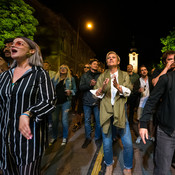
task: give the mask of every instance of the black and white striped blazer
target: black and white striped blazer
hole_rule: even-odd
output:
[[[25,165],[35,160],[38,156],[42,155],[44,148],[45,138],[44,133],[46,132],[45,128],[46,116],[54,110],[55,106],[55,96],[54,89],[48,74],[43,68],[36,66],[32,66],[31,70],[30,70],[20,78],[16,82],[13,86],[12,83],[12,78],[13,74],[12,69],[5,72],[0,75],[0,169],[7,169],[7,156],[9,140],[10,140],[10,148],[12,154],[16,161],[17,165]],[[26,111],[30,111],[34,115],[30,120],[30,126],[33,137],[31,140],[27,140],[18,130],[19,126],[19,118],[21,114]],[[10,132],[10,139],[8,138]]]

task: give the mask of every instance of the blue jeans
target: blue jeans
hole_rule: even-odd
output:
[[[107,166],[112,165],[113,163],[113,152],[112,141],[113,143],[112,129],[114,132],[113,128],[111,127],[115,127],[116,130],[114,131],[117,133],[120,135],[123,146],[123,152],[124,168],[127,169],[131,169],[133,165],[133,152],[132,139],[130,131],[128,119],[126,122],[126,124],[125,129],[117,128],[112,124],[113,122],[113,117],[111,117],[111,123],[108,134],[104,134],[102,130],[102,133],[103,141],[104,159]]]
[[[68,118],[68,113],[71,106],[71,102],[69,101],[65,102],[66,103],[56,105],[56,109],[52,114],[53,125],[52,126],[53,134],[53,138],[56,139],[57,139],[58,135],[58,131],[59,117],[59,116],[60,111],[62,115],[62,119],[63,133],[63,138],[67,138],[68,136],[68,129],[69,125],[68,127],[69,123]]]
[[[85,134],[87,139],[91,139],[91,117],[92,109],[94,114],[96,124],[95,125],[95,140],[100,139],[101,137],[101,128],[100,124],[99,111],[98,106],[89,106],[83,105],[84,112],[85,122]]]

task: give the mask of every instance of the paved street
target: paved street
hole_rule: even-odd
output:
[[[62,139],[60,137],[55,144],[51,146],[47,149],[42,162],[42,174],[45,175],[100,175],[104,175],[105,171],[105,166],[103,162],[103,151],[102,147],[97,148],[95,144],[94,139],[91,143],[86,149],[82,149],[81,147],[83,143],[85,138],[84,133],[84,125],[78,131],[74,132],[76,133],[70,132],[76,116],[70,115],[69,120],[70,118],[70,131],[68,145],[60,147]],[[135,144],[135,140],[136,138],[132,129],[131,131],[133,139],[134,155],[134,160],[133,175],[153,175],[153,149],[154,147],[152,142],[149,140],[145,146],[142,142],[139,144]],[[123,163],[123,156],[121,140],[116,141],[113,146],[114,152],[114,158],[115,162],[114,167],[114,175],[122,175]],[[175,170],[171,168],[171,172],[167,175],[175,175]]]

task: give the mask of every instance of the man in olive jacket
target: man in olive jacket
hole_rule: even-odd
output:
[[[105,175],[112,175],[113,167],[113,161],[112,138],[112,127],[116,127],[117,132],[120,134],[124,150],[123,152],[124,160],[124,169],[123,174],[131,175],[131,171],[133,159],[133,153],[132,140],[128,121],[126,113],[126,106],[127,98],[131,92],[132,85],[130,81],[128,73],[120,70],[119,67],[120,61],[120,57],[113,51],[108,52],[106,57],[106,61],[108,68],[104,73],[100,75],[94,88],[95,90],[90,91],[97,97],[102,99],[100,103],[100,123],[102,127],[103,146],[104,154],[104,159],[107,166]]]

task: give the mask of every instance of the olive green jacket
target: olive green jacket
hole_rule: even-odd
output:
[[[113,125],[120,128],[125,128],[126,117],[125,116],[125,104],[127,101],[127,97],[121,96],[120,96],[118,91],[115,97],[115,101],[114,106],[112,106],[111,101],[111,82],[110,71],[108,68],[104,73],[100,75],[97,81],[97,83],[94,89],[97,89],[103,86],[103,83],[106,78],[109,78],[109,82],[104,92],[104,96],[102,99],[100,103],[100,123],[103,129],[103,131],[106,135],[108,132],[109,128],[111,120],[110,119],[112,115],[114,118]],[[132,85],[130,81],[128,73],[120,70],[119,68],[118,71],[118,79],[119,85],[121,85],[130,89],[132,88]]]

